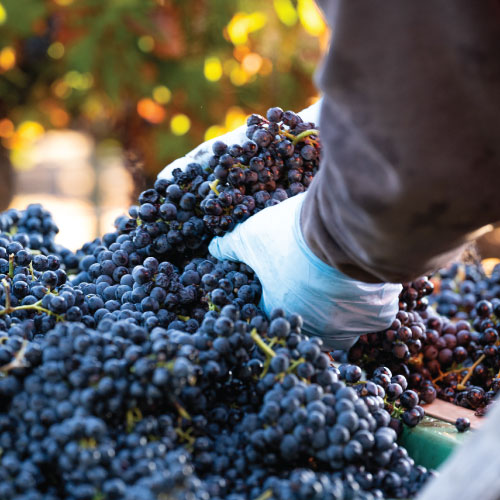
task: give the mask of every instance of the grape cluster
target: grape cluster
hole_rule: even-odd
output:
[[[425,278],[405,286],[400,298],[400,310],[390,328],[382,332],[362,336],[348,353],[336,353],[336,358],[362,364],[370,373],[377,365],[384,364],[396,373],[406,376],[411,389],[417,392],[423,404],[430,403],[437,397],[483,414],[492,402],[500,388],[499,316],[500,312],[500,290],[497,285],[500,268],[495,269],[491,277],[487,278],[481,269],[470,265],[464,266],[455,264],[437,274],[438,292],[429,298],[433,307],[424,307],[417,305],[426,296],[417,297],[423,291],[431,291],[434,286]]]
[[[151,256],[141,259],[131,235],[108,233],[104,237],[84,246],[85,255],[81,258],[79,266],[80,271],[71,282],[84,294],[86,307],[81,310],[81,317],[75,319],[83,321],[87,326],[94,328],[100,325],[101,321],[110,322],[123,319],[133,318],[150,331],[157,326],[170,327],[194,333],[209,309],[217,309],[228,304],[236,305],[245,319],[249,319],[256,314],[261,292],[260,284],[251,269],[243,263],[220,262],[210,256],[194,258],[179,268],[167,261],[161,261]]]
[[[483,299],[491,301],[500,297],[500,266],[496,266],[490,277],[487,277],[480,265],[454,263],[446,268],[439,271],[436,275],[435,279],[438,284],[438,288],[436,292],[432,297],[431,303],[436,309],[438,313],[449,318],[469,320],[474,320],[476,316],[475,306],[477,302]]]
[[[52,254],[58,256],[65,268],[69,270],[75,269],[78,265],[78,259],[73,253],[55,242],[55,237],[59,230],[50,213],[39,204],[31,204],[24,210],[10,209],[4,213],[0,214],[0,231],[6,236],[11,236],[12,240],[19,243],[25,248],[46,255]]]
[[[11,209],[0,215],[0,228],[3,233],[7,232],[14,235],[15,241],[21,241],[24,245],[36,250],[46,249],[52,252],[54,245],[54,238],[59,230],[52,218],[51,214],[39,204],[31,204],[24,210]]]
[[[383,388],[371,381],[354,389],[341,382],[327,355],[321,352],[321,340],[306,338],[300,331],[301,317],[285,318],[281,310],[274,311],[271,322],[258,313],[249,321],[241,320],[237,306],[229,303],[219,311],[208,311],[195,333],[157,326],[150,331],[131,318],[108,322],[102,320],[97,331],[79,322],[64,321],[31,342],[19,360],[20,364],[5,371],[0,383],[0,399],[6,411],[0,415],[0,445],[5,451],[0,469],[1,498],[58,498],[93,499],[97,494],[105,498],[154,498],[161,492],[178,499],[192,491],[192,498],[252,498],[261,490],[268,496],[278,485],[282,494],[300,472],[328,487],[321,498],[345,498],[333,492],[348,490],[364,494],[363,498],[403,497],[414,494],[430,474],[416,466],[398,444],[389,413],[384,409]],[[276,484],[268,481],[274,474],[280,479]],[[302,471],[314,462],[314,470]]]
[[[424,416],[424,410],[419,404],[420,400],[419,396],[415,391],[408,389],[408,380],[402,375],[393,375],[390,369],[385,366],[379,366],[373,372],[371,378],[367,381],[360,381],[362,374],[362,370],[358,365],[350,364],[342,364],[340,367],[340,375],[349,383],[356,383],[355,388],[362,397],[377,396],[383,399],[385,405],[384,407],[389,413],[391,417],[390,425],[399,435],[402,430],[402,421],[409,427],[414,427],[420,423]]]
[[[253,214],[265,208],[279,203],[290,197],[305,191],[311,182],[319,166],[320,149],[318,139],[318,133],[313,123],[303,122],[299,116],[290,111],[283,112],[282,108],[270,108],[266,117],[254,114],[247,119],[247,134],[248,140],[241,145],[235,144],[229,146],[221,141],[216,141],[213,145],[213,155],[208,163],[213,169],[213,174],[209,179],[216,178],[209,185],[211,190],[204,198],[200,206],[204,213],[204,222],[213,234],[220,235],[232,230],[237,223],[245,220]]]
[[[145,191],[139,196],[139,205],[131,207],[128,217],[121,217],[117,222],[118,233],[130,235],[136,254],[141,258],[153,256],[159,259],[180,262],[187,258],[206,254],[207,245],[212,235],[222,235],[255,213],[306,190],[319,166],[320,148],[317,131],[313,123],[305,122],[297,115],[290,111],[283,112],[280,108],[270,108],[267,119],[259,115],[252,115],[248,120],[247,135],[249,139],[242,144],[225,145],[221,140],[213,144],[213,155],[204,169],[197,163],[190,163],[184,171],[175,168],[172,180],[158,179],[152,188]]]
[[[174,170],[174,180],[159,179],[155,182],[154,187],[141,193],[139,197],[139,205],[129,208],[129,217],[123,216],[115,223],[120,234],[129,234],[137,255],[142,258],[153,256],[164,259],[168,256],[172,257],[177,255],[192,256],[197,249],[201,253],[206,253],[206,245],[209,237],[202,219],[199,207],[208,186],[206,180],[208,175],[199,164],[191,163],[183,173],[180,169]]]
[[[409,389],[405,376],[376,365],[366,381],[359,366],[345,364],[335,369],[320,340],[301,333],[302,319],[277,309],[267,319],[258,307],[262,289],[252,270],[242,263],[219,262],[206,252],[210,237],[228,230],[257,211],[305,190],[317,169],[319,149],[316,129],[293,114],[273,107],[265,118],[254,115],[249,119],[248,140],[240,146],[215,143],[209,172],[194,164],[174,172],[173,180],[158,180],[116,224],[116,230],[86,244],[74,254],[56,246],[50,216],[38,206],[0,215],[0,444],[0,498],[8,500],[146,500],[167,497],[174,500],[313,499],[351,499],[406,498],[415,495],[432,473],[416,465],[396,440],[404,423],[412,427],[423,418],[417,393]],[[408,287],[404,314],[397,329],[418,323],[412,290]],[[222,206],[223,215],[206,213],[209,206]]]
[[[21,244],[19,237],[15,240],[4,232],[0,237],[0,305],[0,365],[0,369],[18,366],[19,358],[33,339],[38,335],[43,334],[55,327],[57,322],[63,320],[66,313],[72,314],[84,300],[82,292],[73,288],[58,256],[52,254],[46,255],[35,253]]]
[[[34,341],[24,360],[32,368],[9,372],[2,382],[0,393],[5,402],[10,398],[10,411],[1,419],[0,437],[3,450],[16,450],[4,454],[1,467],[3,489],[1,498],[11,498],[36,488],[39,498],[94,498],[99,491],[108,498],[142,498],[156,498],[152,493],[162,491],[172,494],[177,489],[182,496],[188,491],[196,491],[199,483],[184,471],[187,459],[182,449],[175,447],[176,435],[171,418],[166,414],[155,420],[145,413],[152,407],[161,415],[165,407],[172,407],[174,400],[187,383],[186,376],[192,368],[188,360],[180,355],[173,360],[177,344],[170,344],[168,353],[161,348],[161,331],[156,333],[157,346],[149,349],[145,346],[146,330],[130,322],[117,322],[107,334],[88,329],[83,324],[64,322],[43,337]],[[173,358],[171,372],[155,367],[169,362]],[[132,486],[130,492],[124,493],[127,485]],[[162,378],[164,371],[171,376]]]
[[[399,301],[400,299],[399,308],[400,310],[409,311],[417,310],[418,311],[426,311],[429,302],[427,297],[434,291],[434,283],[427,277],[423,277],[411,282],[403,283],[403,289],[400,294]]]

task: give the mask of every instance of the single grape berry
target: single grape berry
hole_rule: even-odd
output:
[[[345,370],[345,380],[350,383],[355,383],[359,381],[361,379],[362,375],[362,371],[360,367],[356,365],[348,365]]]
[[[468,418],[462,417],[458,417],[455,422],[455,426],[458,432],[464,432],[470,429],[470,421]]]
[[[418,395],[415,391],[411,390],[406,390],[401,394],[400,399],[400,405],[407,409],[411,409],[413,408],[418,404],[419,400]]]
[[[273,107],[268,109],[267,114],[267,119],[272,122],[276,123],[280,121],[283,115],[283,111],[281,108],[277,107]]]
[[[479,317],[484,318],[491,316],[493,309],[491,304],[492,303],[487,300],[480,300],[476,305],[476,311]]]

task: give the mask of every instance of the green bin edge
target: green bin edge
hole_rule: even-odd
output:
[[[399,439],[399,444],[406,448],[409,454],[417,464],[432,469],[437,469],[449,456],[453,451],[455,447],[463,443],[473,431],[468,431],[463,433],[459,433],[453,424],[431,417],[426,416],[422,422],[417,426],[412,428],[405,426],[402,434]]]

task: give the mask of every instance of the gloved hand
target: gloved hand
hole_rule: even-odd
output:
[[[322,337],[326,349],[346,349],[355,343],[359,335],[382,330],[390,326],[398,310],[398,296],[402,288],[400,284],[369,284],[352,279],[326,264],[313,254],[304,240],[300,226],[300,211],[307,193],[302,193],[271,207],[266,208],[239,225],[229,234],[213,239],[209,247],[211,254],[221,260],[227,259],[246,263],[254,270],[262,284],[263,292],[260,306],[268,315],[274,308],[281,307],[288,313],[299,313],[304,319],[303,331],[308,335]]]
[[[212,147],[213,143],[217,141],[223,141],[228,145],[237,144],[241,144],[247,140],[246,132],[247,126],[245,124],[232,131],[203,143],[198,146],[183,157],[177,159],[166,167],[158,174],[158,178],[171,179],[173,170],[177,168],[183,170],[191,163],[200,163],[203,167],[207,165],[210,158],[213,154]],[[305,122],[319,123],[319,112],[321,104],[321,99],[312,105],[297,113]]]
[[[268,315],[275,307],[283,307],[287,313],[300,313],[304,320],[303,330],[308,334],[322,337],[327,349],[346,349],[353,345],[359,335],[384,329],[390,325],[398,309],[398,296],[402,286],[393,284],[369,284],[353,280],[323,262],[313,254],[304,241],[300,227],[300,210],[306,193],[284,201],[278,205],[265,209],[238,226],[224,238],[215,238],[208,249],[217,258],[245,262],[255,271],[263,286],[263,294],[260,306]],[[170,179],[175,168],[185,169],[189,163],[197,162],[205,167],[213,153],[212,144],[219,139],[229,145],[242,143],[247,140],[246,133],[247,126],[243,125],[235,130],[202,144],[186,155],[165,167],[158,177]],[[321,100],[298,113],[304,121],[318,123]]]

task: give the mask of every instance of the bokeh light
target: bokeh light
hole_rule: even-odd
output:
[[[236,13],[228,24],[227,31],[230,41],[235,45],[239,45],[247,43],[249,34],[263,28],[267,21],[267,17],[265,13],[260,11],[256,11],[248,14],[241,12]]]
[[[216,82],[221,78],[223,73],[222,69],[222,65],[219,58],[213,56],[205,58],[204,69],[204,74],[206,79],[212,82]]]
[[[185,135],[189,130],[191,126],[191,122],[190,118],[186,115],[181,113],[178,113],[173,116],[170,123],[171,130],[174,135],[179,136]]]
[[[171,99],[172,94],[170,90],[166,86],[162,85],[158,85],[160,86],[155,87],[153,91],[153,96],[154,100],[160,104],[167,104]]]
[[[17,177],[18,202],[63,198],[68,205],[73,203],[94,220],[88,227],[93,235],[122,208],[130,203],[134,186],[127,184],[125,197],[103,185],[113,181],[106,164],[93,159],[79,163],[81,172],[63,168],[53,154],[47,154],[47,147],[64,150],[63,141],[68,140],[74,149],[82,146],[82,141],[75,141],[71,133],[82,133],[94,143],[94,155],[100,154],[102,144],[114,140],[113,155],[105,157],[119,165],[117,172],[130,170],[137,189],[151,183],[162,168],[200,143],[240,126],[251,112],[264,113],[268,107],[276,105],[298,111],[318,96],[311,77],[328,39],[328,31],[313,0],[221,0],[215,10],[210,2],[125,1],[93,2],[66,0],[23,0],[22,9],[16,0],[0,0],[0,145]],[[107,189],[112,207],[105,209],[98,197]],[[50,184],[43,182],[44,175],[52,176],[59,172]],[[132,151],[135,163],[123,160]],[[59,165],[47,170],[47,162]],[[61,133],[55,142],[51,133]],[[82,233],[82,242],[90,237]]]
[[[153,51],[155,44],[153,37],[152,37],[148,35],[144,35],[139,38],[137,43],[141,51],[148,53],[149,52]]]
[[[13,123],[10,119],[6,118],[0,120],[0,137],[8,139],[9,138],[13,136],[15,128]]]
[[[274,0],[274,7],[277,14],[281,22],[287,26],[294,26],[298,20],[298,16],[297,11],[291,0]]]
[[[326,26],[323,20],[319,10],[314,1],[315,0],[298,0],[298,12],[300,20],[305,29],[313,36],[319,36],[325,32]]]
[[[138,102],[137,107],[137,111],[139,115],[144,119],[151,123],[155,124],[159,124],[164,120],[166,116],[166,112],[164,108],[153,100],[149,98],[143,98]]]
[[[11,70],[15,66],[16,62],[16,55],[15,51],[13,47],[8,46],[3,48],[0,52],[0,73],[5,72]]]
[[[7,18],[7,13],[5,8],[1,2],[0,4],[0,25],[4,24],[6,22]]]
[[[55,59],[60,59],[64,56],[65,50],[65,49],[64,45],[60,42],[55,42],[51,44],[47,50],[48,55],[52,58]]]

